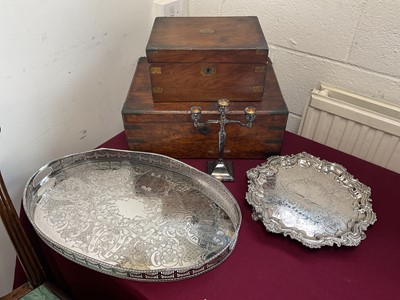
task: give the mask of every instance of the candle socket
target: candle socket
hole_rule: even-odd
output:
[[[218,179],[222,181],[234,181],[233,172],[233,166],[232,162],[227,162],[223,160],[223,156],[226,138],[225,125],[230,124],[237,124],[250,128],[255,120],[256,114],[256,108],[252,106],[249,106],[244,109],[246,123],[236,120],[229,120],[226,116],[227,111],[228,113],[230,101],[227,99],[219,99],[217,102],[218,106],[218,110],[221,114],[219,120],[209,120],[202,123],[200,122],[202,110],[200,106],[192,106],[189,111],[195,127],[204,126],[211,124],[220,124],[220,129],[218,135],[218,160],[214,161],[208,162],[208,173]]]
[[[190,111],[191,117],[194,122],[194,126],[197,127],[199,126],[199,121],[201,117],[201,113],[202,109],[200,106],[192,106],[190,109]]]

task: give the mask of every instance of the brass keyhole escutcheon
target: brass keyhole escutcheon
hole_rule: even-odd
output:
[[[207,66],[202,68],[201,69],[201,74],[204,76],[209,76],[213,75],[216,71],[216,68],[211,66]]]
[[[204,29],[200,29],[200,33],[205,34],[213,34],[217,31],[215,29],[209,28],[202,28]]]
[[[205,135],[206,135],[210,133],[210,129],[207,127],[203,127],[199,129],[199,133]]]

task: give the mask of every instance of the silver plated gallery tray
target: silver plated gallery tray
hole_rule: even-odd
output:
[[[179,280],[196,276],[214,268],[227,258],[234,249],[241,223],[241,214],[238,204],[231,194],[220,181],[184,163],[162,155],[149,153],[106,149],[92,151],[70,155],[50,162],[35,173],[27,183],[24,193],[23,205],[29,219],[39,236],[53,249],[74,262],[103,273],[118,277],[142,281],[168,281]]]
[[[343,166],[323,160],[303,152],[295,155],[270,157],[265,163],[247,171],[248,183],[248,191],[246,195],[246,199],[253,209],[252,219],[256,221],[261,220],[268,231],[279,233],[292,238],[311,248],[319,248],[326,245],[332,246],[334,245],[357,246],[366,236],[364,231],[376,221],[376,215],[373,211],[370,197],[371,193],[370,188],[360,182],[347,172]]]

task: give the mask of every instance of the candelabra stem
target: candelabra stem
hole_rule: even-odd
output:
[[[219,132],[219,146],[218,157],[219,161],[221,161],[223,160],[223,156],[225,144],[226,138],[226,134],[223,123],[222,125],[221,123],[221,128]]]
[[[233,167],[232,163],[223,160],[223,156],[226,138],[225,124],[226,122],[225,114],[222,111],[221,116],[219,136],[218,161],[212,161],[208,162],[208,173],[218,179],[222,181],[234,181],[233,172]]]
[[[200,122],[201,115],[201,111],[202,111],[200,106],[192,106],[189,112],[193,121],[195,127],[204,126],[211,124],[220,124],[220,130],[218,134],[218,161],[214,161],[208,162],[208,173],[218,179],[222,181],[234,181],[233,172],[233,166],[232,162],[225,162],[223,159],[226,137],[225,124],[236,124],[250,128],[255,118],[256,109],[252,106],[246,107],[244,111],[245,115],[246,123],[243,123],[237,120],[229,120],[226,116],[227,111],[228,113],[229,99],[219,99],[218,102],[218,110],[220,113],[220,120],[209,120],[205,122]]]

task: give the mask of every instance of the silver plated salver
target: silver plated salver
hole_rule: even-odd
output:
[[[254,210],[252,216],[255,221],[261,220],[268,231],[279,233],[292,238],[311,248],[319,248],[326,245],[349,246],[356,246],[366,237],[365,232],[368,226],[372,225],[376,220],[376,215],[373,211],[370,197],[371,193],[370,188],[360,182],[347,172],[343,166],[320,159],[307,153],[303,152],[295,155],[270,157],[266,162],[252,169],[247,172],[248,182],[248,191],[245,197]]]
[[[221,182],[210,176],[186,164],[163,155],[140,152],[105,149],[101,149],[67,156],[49,163],[36,172],[28,182],[25,189],[23,203],[27,216],[40,237],[53,249],[73,261],[97,271],[118,277],[143,281],[168,281],[179,280],[196,276],[212,269],[225,260],[234,249],[241,222],[241,214],[237,202]]]

